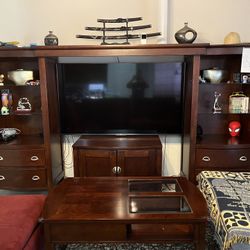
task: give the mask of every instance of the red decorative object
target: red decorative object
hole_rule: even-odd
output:
[[[240,132],[241,126],[240,122],[236,121],[232,121],[229,123],[228,130],[229,128],[229,132],[232,137],[239,136]]]

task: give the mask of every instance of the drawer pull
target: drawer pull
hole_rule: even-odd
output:
[[[40,180],[40,177],[36,175],[35,174],[32,178],[33,181],[37,181]]]
[[[245,161],[244,162],[248,160],[246,156],[242,156],[238,159],[241,161]]]
[[[31,161],[38,161],[39,159],[39,157],[37,156],[32,156],[31,159]]]
[[[4,179],[6,178],[2,175],[0,175],[0,181],[6,180]]]
[[[209,156],[205,156],[202,158],[203,159],[201,160],[206,162],[210,161],[210,157]]]
[[[4,159],[1,155],[0,157],[0,161],[3,161]]]

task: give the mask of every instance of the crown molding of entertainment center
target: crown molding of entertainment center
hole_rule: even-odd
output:
[[[250,47],[250,43],[223,45],[225,44],[211,45],[208,43],[198,43],[196,44],[157,44],[135,45],[74,45],[52,46],[17,47],[12,48],[6,47],[0,47],[0,57],[69,57],[99,56],[153,56],[172,55],[195,55],[218,54],[237,54],[241,53],[243,47]]]

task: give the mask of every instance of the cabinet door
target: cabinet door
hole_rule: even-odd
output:
[[[119,175],[126,176],[149,176],[158,175],[158,170],[157,172],[158,167],[157,158],[157,151],[153,149],[143,149],[141,150],[119,150],[118,153],[118,162],[117,167],[120,167],[120,171]]]
[[[78,165],[74,167],[77,168],[79,173],[79,176],[114,176],[116,175],[115,171],[112,171],[113,169],[116,165],[116,151],[114,150],[78,150],[77,156],[78,160],[74,163]]]

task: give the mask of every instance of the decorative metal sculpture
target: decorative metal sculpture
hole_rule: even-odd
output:
[[[135,39],[142,38],[142,35],[148,37],[158,36],[162,34],[159,32],[143,34],[129,34],[129,31],[139,30],[149,28],[151,28],[151,25],[149,25],[129,26],[129,22],[133,22],[142,20],[142,17],[136,17],[132,18],[128,18],[106,19],[97,19],[97,22],[103,23],[103,27],[85,27],[85,30],[96,31],[102,31],[102,35],[76,35],[76,38],[93,39],[101,39],[102,41],[101,45],[120,44],[129,44],[129,39]],[[123,35],[106,35],[107,30],[108,31],[121,31],[126,33]],[[105,26],[110,23],[125,23],[125,26],[115,27],[107,27]],[[123,40],[125,39],[127,41],[120,43],[109,43],[105,41],[108,40],[117,40]]]
[[[222,111],[222,109],[220,105],[219,104],[219,98],[221,95],[221,93],[217,92],[214,93],[214,99],[215,97],[214,102],[213,109],[213,113],[221,113]]]

